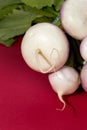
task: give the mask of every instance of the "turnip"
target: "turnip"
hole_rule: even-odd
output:
[[[66,105],[66,103],[63,98],[63,95],[68,95],[73,93],[78,89],[80,82],[80,77],[77,71],[73,68],[68,66],[65,66],[63,67],[59,70],[53,73],[49,74],[48,78],[53,90],[58,94],[59,99],[63,104],[63,105],[62,109],[58,109],[60,110],[64,110],[64,109]]]
[[[87,63],[85,63],[82,68],[81,73],[81,84],[83,89],[87,92]]]
[[[60,12],[61,17],[61,21],[64,28],[67,33],[73,37],[79,40],[81,40],[85,37],[87,36],[87,0],[66,0],[63,5],[61,9],[61,14]]]
[[[46,73],[58,70],[60,68],[65,64],[68,58],[69,52],[69,44],[67,39],[63,31],[58,27],[57,26],[50,23],[39,23],[35,25],[34,25],[28,29],[24,36],[22,41],[21,48],[22,55],[25,61],[28,65],[30,67],[34,70],[42,73]]]
[[[80,53],[82,57],[86,62],[87,60],[87,37],[83,39],[80,45]]]

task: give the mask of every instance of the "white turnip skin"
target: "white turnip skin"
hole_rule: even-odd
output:
[[[65,64],[68,58],[69,52],[69,44],[67,39],[63,31],[55,25],[48,23],[39,23],[29,28],[25,34],[22,41],[21,48],[22,55],[25,61],[28,65],[30,67],[34,70],[43,73],[47,73],[58,70],[60,68]]]
[[[87,60],[87,37],[85,38],[81,41],[80,48],[80,53],[82,57],[86,62]]]
[[[81,83],[82,87],[85,91],[86,93],[87,91],[87,63],[85,63],[82,68],[81,73]]]
[[[66,0],[63,5],[60,12],[61,17],[61,21],[64,28],[67,33],[73,37],[79,40],[80,40],[84,39],[87,35],[87,0]]]
[[[51,74],[49,74],[48,78],[53,90],[56,92],[59,98],[59,99],[63,104],[63,105],[62,109],[58,109],[60,110],[64,110],[66,105],[66,103],[63,98],[63,95],[67,95],[72,94],[78,89],[80,82],[80,77],[78,72],[73,68],[68,66],[65,66],[63,67],[59,70],[58,71]]]

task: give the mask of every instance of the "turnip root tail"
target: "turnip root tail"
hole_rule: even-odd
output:
[[[64,111],[63,110],[65,109],[66,105],[66,103],[63,98],[61,94],[60,96],[58,93],[58,96],[59,100],[63,103],[63,107],[61,108],[57,108],[56,110]]]
[[[41,49],[38,48],[35,53],[36,53],[36,60],[40,70],[42,73],[47,73],[53,70],[55,73],[55,63],[51,63],[51,61],[50,62],[49,60],[43,53],[41,50]],[[41,56],[46,62],[50,67],[46,70],[43,70],[41,66],[39,56]],[[54,47],[50,55],[50,60],[51,60],[52,56],[54,51],[56,51],[58,55],[58,52]],[[55,59],[55,61],[56,61],[56,60]]]

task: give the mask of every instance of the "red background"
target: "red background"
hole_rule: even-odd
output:
[[[8,48],[0,44],[0,130],[72,130],[87,130],[87,95],[84,91],[80,90],[78,90],[75,94],[68,96],[67,97],[67,101],[71,104],[68,104],[63,112],[57,111],[56,108],[60,108],[62,105],[57,96],[53,91],[51,88],[50,84],[49,84],[47,75],[43,74],[41,74],[30,69],[25,63],[21,55],[21,49],[20,51],[21,42],[22,38],[19,38],[15,43],[14,45]]]

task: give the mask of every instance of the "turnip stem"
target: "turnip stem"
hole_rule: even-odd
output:
[[[59,18],[61,17],[57,16],[52,23],[55,24],[61,19]]]

